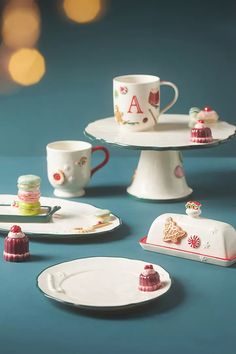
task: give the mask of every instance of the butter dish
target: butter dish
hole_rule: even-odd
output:
[[[191,202],[186,203],[186,211],[187,215],[170,213],[163,214],[157,217],[153,222],[150,228],[147,236],[142,238],[139,242],[142,248],[147,250],[194,260],[224,266],[229,266],[236,262],[236,231],[232,225],[216,220],[200,217],[201,207],[200,202]]]

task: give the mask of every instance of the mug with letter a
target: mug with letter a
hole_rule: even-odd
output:
[[[113,87],[114,113],[116,122],[124,129],[130,131],[141,131],[152,130],[158,123],[158,119],[159,115],[165,112],[174,105],[178,97],[178,89],[176,85],[168,81],[162,81],[159,77],[150,75],[127,75],[123,76],[120,76],[113,79]],[[170,103],[163,108],[160,108],[160,86],[163,85],[170,86],[174,91],[174,97]]]

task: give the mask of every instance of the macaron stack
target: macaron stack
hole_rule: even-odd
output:
[[[24,175],[19,177],[17,182],[18,184],[18,201],[19,213],[22,215],[32,216],[33,215],[37,215],[40,213],[41,209],[40,200],[39,202],[40,196],[40,184],[41,180],[40,177],[33,175]]]

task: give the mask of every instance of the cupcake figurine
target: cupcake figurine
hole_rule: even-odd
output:
[[[197,113],[197,119],[201,119],[204,120],[207,125],[210,124],[215,123],[219,120],[219,116],[217,112],[210,107],[208,106],[206,106]]]
[[[139,278],[139,290],[146,292],[154,291],[160,288],[161,287],[161,283],[159,274],[158,272],[154,270],[153,265],[149,264],[147,265],[145,265],[144,269],[140,275]]]
[[[192,142],[201,144],[204,143],[209,143],[213,141],[211,129],[204,124],[206,123],[202,120],[198,120],[194,127],[191,130],[191,140]]]
[[[40,199],[40,183],[41,181],[40,177],[33,175],[24,175],[19,177],[17,182],[18,184],[18,203],[19,213],[22,215],[31,216],[40,214],[41,211],[41,207],[39,199]]]
[[[201,212],[201,203],[197,201],[189,201],[185,204],[186,210],[186,214],[191,217],[193,217],[195,218],[200,216]]]
[[[27,236],[22,232],[21,227],[17,225],[13,225],[4,241],[4,253],[3,251],[4,260],[12,262],[18,262],[27,260],[30,256],[29,249],[29,241]]]
[[[204,121],[207,126],[214,123],[217,123],[219,119],[219,116],[217,112],[210,107],[208,106],[205,107],[201,109],[197,107],[191,107],[189,111],[189,127],[192,128],[194,127],[198,120],[204,120]]]

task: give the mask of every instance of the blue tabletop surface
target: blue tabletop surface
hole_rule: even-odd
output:
[[[111,157],[110,163],[95,175],[88,186],[86,196],[77,200],[111,210],[123,219],[123,225],[112,233],[87,240],[70,240],[57,241],[53,240],[30,241],[31,261],[20,263],[10,263],[0,259],[0,275],[1,279],[0,296],[1,309],[0,324],[0,352],[6,354],[79,353],[83,354],[92,353],[151,353],[213,354],[235,353],[236,274],[235,265],[227,268],[144,251],[137,241],[146,234],[153,220],[160,214],[166,212],[184,213],[184,202],[166,203],[152,203],[135,200],[126,194],[126,187],[129,183],[139,157],[121,157]],[[125,257],[159,264],[169,272],[173,280],[170,291],[153,303],[148,305],[117,313],[96,313],[84,311],[57,303],[43,296],[36,286],[37,275],[45,268],[56,263],[92,256],[104,256]],[[225,221],[236,227],[235,211],[236,207],[236,158],[185,158],[185,167],[188,183],[194,190],[193,198],[200,201],[203,205],[202,210],[205,217]],[[52,189],[47,180],[44,158],[1,158],[0,194],[16,194],[16,178],[21,174],[30,173],[40,175],[42,179],[41,191],[43,196],[53,197]],[[1,240],[1,255],[3,250],[3,236]]]

